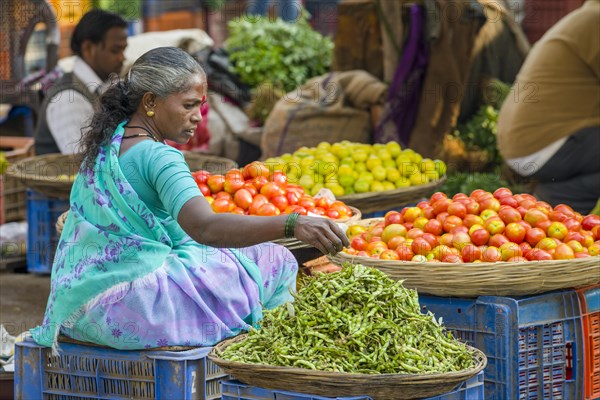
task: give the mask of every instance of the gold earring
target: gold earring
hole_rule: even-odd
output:
[[[155,115],[154,111],[150,110],[146,112],[147,116],[151,118]]]

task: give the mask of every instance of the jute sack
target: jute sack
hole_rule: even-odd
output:
[[[382,103],[385,98],[387,86],[376,78],[364,71],[345,71],[332,73],[311,79],[297,90],[289,93],[279,100],[265,122],[261,144],[262,157],[266,158],[294,151],[303,146],[312,147],[323,141],[332,143],[344,140],[366,143],[371,142],[372,128],[370,110],[373,105]]]

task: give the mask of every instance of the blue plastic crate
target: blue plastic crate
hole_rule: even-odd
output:
[[[69,209],[69,200],[51,198],[32,190],[27,190],[27,218],[28,224],[27,247],[27,269],[29,273],[44,274],[50,274],[52,267],[55,251],[58,244],[59,236],[56,230],[56,222],[60,215]]]
[[[237,381],[233,380],[231,381],[222,381],[221,385],[222,396],[222,400],[256,400],[260,399],[285,400],[367,400],[372,398],[363,396],[355,397],[342,397],[334,398],[311,395],[306,394],[272,390],[250,386]],[[443,395],[424,400],[484,400],[484,375],[481,371],[479,374],[460,385],[453,391]]]
[[[230,378],[227,374],[207,358],[210,347],[199,348],[186,351],[122,351],[108,348],[69,343],[61,343],[58,357],[53,355],[50,348],[38,345],[30,338],[15,346],[15,398],[20,399],[106,399],[219,399],[221,391],[220,380]]]
[[[485,400],[517,399],[522,400],[566,400],[582,398],[583,382],[583,364],[581,357],[583,350],[582,323],[577,295],[573,290],[517,299],[505,297],[485,296],[473,299],[444,298],[420,295],[419,299],[423,310],[433,312],[438,318],[442,316],[444,325],[463,341],[482,350],[488,358],[488,365],[485,370]]]

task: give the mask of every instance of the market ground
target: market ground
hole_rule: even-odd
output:
[[[0,273],[0,322],[6,329],[10,335],[16,335],[40,324],[42,321],[50,289],[50,277],[24,273],[5,272],[7,273]]]

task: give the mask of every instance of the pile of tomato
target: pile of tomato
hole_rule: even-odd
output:
[[[352,216],[352,209],[342,202],[324,197],[315,198],[305,193],[304,189],[299,185],[289,183],[286,175],[281,171],[272,171],[263,163],[257,161],[251,163],[240,169],[232,169],[223,174],[212,174],[204,170],[197,171],[192,174],[199,188],[215,212],[220,213],[232,213],[246,215],[271,216],[296,212],[302,215],[311,214],[328,217],[335,220],[348,218]]]
[[[344,251],[350,254],[383,259],[419,262],[478,262],[560,260],[598,256],[600,252],[600,217],[596,215],[582,215],[563,203],[553,207],[529,194],[514,194],[507,188],[501,188],[492,193],[477,189],[469,195],[460,193],[449,199],[445,193],[437,192],[427,201],[422,201],[415,206],[388,212],[383,220],[369,227],[354,225],[349,227],[348,234],[352,246]]]

